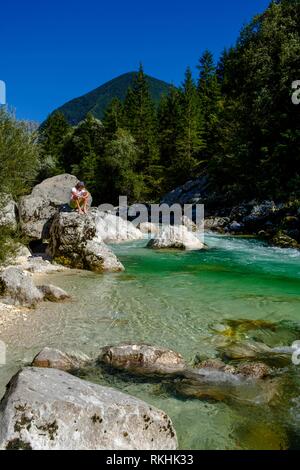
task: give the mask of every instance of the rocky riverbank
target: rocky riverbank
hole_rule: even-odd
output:
[[[107,244],[143,239],[145,231],[153,236],[149,243],[149,248],[160,249],[201,250],[205,246],[194,233],[187,228],[188,223],[193,226],[193,222],[184,220],[181,226],[175,227],[170,226],[160,230],[153,224],[141,225],[141,230],[132,223],[112,213],[104,212],[97,208],[90,207],[89,212],[82,216],[71,210],[68,204],[70,193],[70,188],[76,184],[77,180],[74,176],[66,174],[53,177],[46,180],[34,187],[30,195],[22,197],[17,205],[8,195],[4,199],[4,207],[0,221],[0,226],[13,230],[20,229],[22,236],[27,238],[28,247],[16,243],[14,256],[7,259],[6,266],[1,266],[0,279],[0,296],[3,302],[28,307],[35,307],[37,303],[44,300],[55,301],[62,301],[69,297],[67,293],[61,291],[57,286],[36,286],[32,279],[31,273],[46,273],[66,268],[72,268],[92,271],[98,273],[113,272],[119,272],[125,269]]]
[[[0,226],[13,231],[19,229],[22,236],[27,238],[27,246],[16,243],[13,249],[13,254],[9,255],[0,270],[0,297],[2,302],[6,304],[32,308],[42,301],[62,301],[69,298],[68,294],[55,286],[49,285],[39,285],[31,275],[58,271],[69,268],[84,269],[100,273],[107,272],[117,272],[125,269],[105,242],[109,241],[117,242],[143,238],[143,234],[131,224],[118,217],[102,213],[95,208],[91,209],[87,215],[81,217],[70,209],[67,203],[70,195],[70,188],[76,184],[77,179],[71,175],[60,175],[46,180],[34,188],[31,194],[20,199],[17,205],[8,195],[4,199],[4,206],[0,220]]]
[[[175,189],[163,198],[162,202],[169,205],[178,204],[204,204],[205,208],[205,228],[222,234],[239,235],[251,235],[262,239],[273,245],[283,248],[293,248],[300,249],[300,202],[296,199],[288,198],[284,201],[262,200],[246,200],[237,204],[226,202],[226,198],[221,195],[211,191],[207,177],[203,177],[188,182],[184,185]]]

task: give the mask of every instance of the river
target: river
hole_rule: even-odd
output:
[[[190,364],[196,356],[208,357],[216,355],[216,341],[220,336],[220,324],[226,324],[226,320],[241,319],[264,320],[276,324],[276,331],[259,330],[241,334],[244,339],[250,338],[263,341],[270,346],[290,346],[294,340],[300,339],[300,252],[269,247],[253,239],[227,237],[206,234],[207,250],[196,252],[159,252],[146,249],[146,240],[112,247],[126,268],[125,273],[98,275],[86,272],[74,271],[47,275],[47,280],[72,294],[72,301],[61,304],[45,303],[36,310],[17,317],[14,326],[2,332],[1,339],[7,343],[7,365],[0,369],[0,389],[3,394],[5,384],[21,365],[30,362],[35,354],[45,346],[57,347],[62,350],[81,351],[95,356],[101,346],[123,342],[136,341],[168,347],[181,353]],[[103,384],[111,385],[140,398],[162,409],[170,415],[176,428],[181,449],[265,449],[300,448],[300,369],[290,364],[284,371],[285,383],[282,396],[275,405],[231,405],[227,403],[184,399],[169,391],[159,383],[150,383],[116,374],[111,376],[96,370],[90,371],[85,378]]]

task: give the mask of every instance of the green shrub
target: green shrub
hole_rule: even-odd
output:
[[[14,198],[17,198],[28,190],[35,180],[39,166],[38,151],[38,146],[36,140],[36,135],[30,131],[28,125],[23,121],[17,121],[13,114],[4,108],[0,108],[0,194],[3,193],[11,194]]]
[[[30,131],[27,122],[17,121],[13,114],[4,108],[0,108],[0,212],[6,199],[5,195],[10,194],[16,200],[30,189],[35,180],[39,166],[38,153],[38,146],[36,142],[36,136]],[[5,227],[0,227],[0,264],[13,253],[14,246],[19,239],[18,234]]]

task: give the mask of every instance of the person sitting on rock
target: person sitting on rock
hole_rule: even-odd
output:
[[[74,188],[72,188],[70,205],[72,209],[77,210],[79,214],[86,214],[88,210],[88,204],[89,194],[87,190],[86,191],[84,182],[78,182]]]

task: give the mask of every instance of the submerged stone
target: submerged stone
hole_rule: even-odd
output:
[[[211,326],[212,331],[218,334],[229,337],[236,338],[240,337],[251,331],[264,330],[275,332],[277,328],[277,324],[267,321],[263,320],[241,319],[228,319],[223,322],[225,323],[216,324]]]
[[[265,364],[260,362],[251,362],[247,363],[241,364],[236,368],[236,373],[239,374],[257,379],[262,379],[271,375],[272,371],[272,369]]]
[[[223,346],[217,348],[223,357],[230,359],[237,359],[235,360],[254,358],[258,358],[265,355],[272,354],[272,349],[264,344],[253,341],[244,342],[232,341]]]
[[[57,349],[46,347],[36,355],[32,363],[32,367],[51,368],[62,370],[67,372],[81,368],[90,364],[92,360],[87,355],[80,353],[66,353],[61,351]]]
[[[109,346],[102,348],[101,352],[98,358],[99,362],[119,370],[125,370],[131,373],[142,375],[168,375],[179,374],[186,368],[186,364],[183,358],[179,353],[163,348],[142,344],[124,344],[116,346]]]
[[[267,329],[272,331],[276,331],[277,325],[274,323],[267,321],[263,320],[243,319],[228,319],[230,320],[226,320],[226,324],[232,328],[237,330],[244,331],[248,331],[260,329]]]
[[[177,393],[188,398],[205,399],[210,399],[218,401],[237,402],[248,404],[262,405],[267,404],[277,399],[279,395],[280,385],[278,381],[270,379],[260,380],[252,376],[248,377],[244,374],[237,374],[237,371],[229,371],[217,369],[210,369],[204,368],[185,371],[183,379],[177,379],[174,384]]]
[[[197,368],[200,369],[211,369],[225,372],[234,374],[236,370],[234,366],[225,363],[219,359],[218,358],[214,358],[212,359],[208,359],[197,364]]]
[[[70,295],[62,289],[58,287],[51,284],[50,285],[46,285],[38,286],[38,288],[41,292],[43,295],[44,300],[47,300],[53,302],[57,302],[62,301],[68,299],[70,299]]]
[[[210,369],[227,373],[231,374],[235,374],[256,379],[261,379],[269,376],[272,374],[272,370],[269,366],[262,362],[245,362],[236,366],[231,364],[226,363],[218,358],[212,358],[197,363],[195,369]]]

